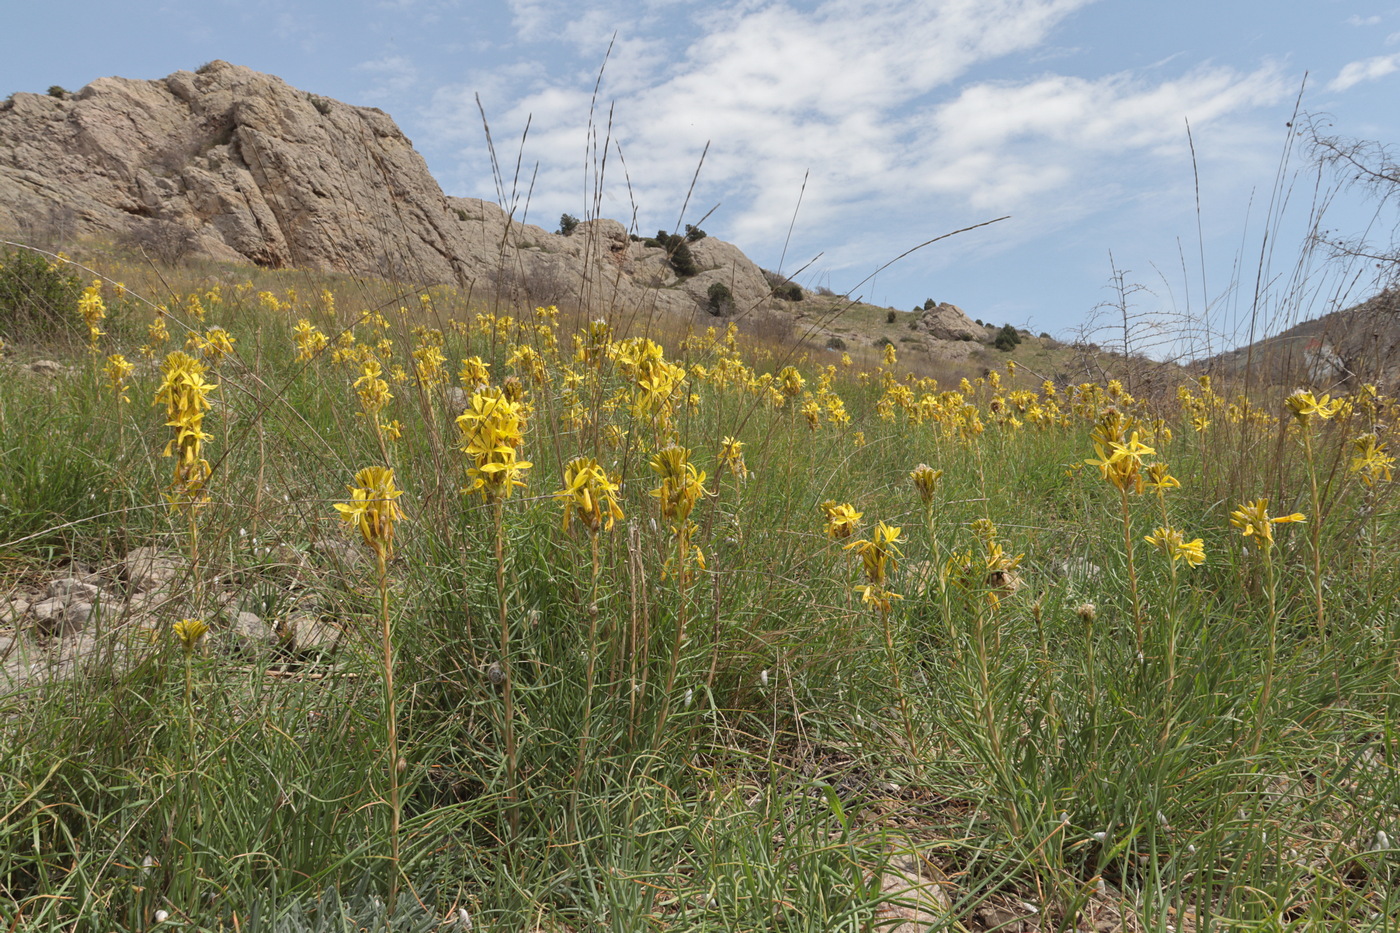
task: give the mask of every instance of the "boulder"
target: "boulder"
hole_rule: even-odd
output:
[[[195,253],[221,260],[389,277],[423,285],[443,283],[521,304],[573,306],[589,311],[696,313],[706,304],[710,284],[724,282],[741,310],[768,299],[769,289],[760,269],[732,245],[709,236],[690,245],[701,274],[679,281],[662,250],[632,241],[625,226],[608,218],[584,221],[567,237],[524,222],[490,202],[446,196],[409,140],[386,113],[298,90],[275,76],[215,60],[194,72],[180,71],[158,81],[103,77],[64,99],[20,92],[0,106],[0,229],[26,229],[36,218],[61,217],[72,233],[124,238],[167,262]]]
[[[935,339],[950,341],[982,340],[986,335],[986,329],[979,326],[958,307],[946,302],[921,311],[915,326],[920,331]]]

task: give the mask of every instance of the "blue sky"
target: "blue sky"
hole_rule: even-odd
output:
[[[561,212],[614,217],[647,233],[700,219],[709,233],[735,242],[764,267],[803,271],[798,280],[907,309],[932,296],[990,321],[1070,335],[1107,299],[1113,267],[1125,272],[1135,311],[1171,329],[1184,317],[1210,325],[1213,345],[1239,338],[1254,302],[1256,279],[1265,282],[1265,328],[1367,292],[1367,272],[1299,259],[1317,179],[1306,145],[1287,128],[1297,100],[1339,135],[1400,143],[1400,6],[1359,0],[1129,2],[1125,0],[883,0],[680,2],[676,0],[462,0],[171,0],[136,3],[71,0],[61,10],[28,3],[8,11],[0,48],[0,92],[80,86],[101,75],[153,78],[219,58],[279,75],[301,89],[388,111],[409,135],[449,195],[496,197],[475,97],[480,94],[501,158],[512,171],[525,121],[524,170],[535,175],[528,220],[552,228]],[[1326,228],[1357,235],[1376,222],[1374,204],[1322,177]],[[600,186],[588,154],[590,100],[611,42],[593,118],[601,141],[611,112],[611,146]],[[858,286],[875,269],[922,241],[1006,214],[1012,219],[922,249]],[[1199,230],[1187,121],[1195,144],[1201,207]],[[707,143],[708,151],[683,218],[682,204]],[[1269,206],[1279,191],[1289,192],[1286,209]],[[1371,231],[1389,243],[1388,217]]]

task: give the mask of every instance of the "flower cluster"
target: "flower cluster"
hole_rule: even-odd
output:
[[[192,509],[205,502],[202,490],[210,474],[210,465],[202,456],[202,443],[212,437],[201,429],[204,416],[210,407],[208,394],[219,387],[205,381],[206,368],[202,362],[181,351],[175,351],[169,355],[162,366],[162,380],[155,397],[155,405],[165,404],[167,417],[166,425],[174,429],[174,438],[165,446],[164,455],[178,457],[168,499],[175,508]]]
[[[616,520],[625,518],[617,499],[619,485],[591,456],[572,459],[565,468],[563,482],[564,488],[554,493],[555,498],[562,500],[564,506],[563,529],[570,530],[572,520],[576,515],[590,535],[597,535],[600,530],[611,530]]]
[[[863,603],[874,606],[884,613],[890,610],[892,601],[903,597],[887,588],[888,575],[897,569],[898,559],[903,556],[897,545],[901,535],[901,529],[880,521],[871,538],[856,540],[845,546],[847,550],[854,550],[861,558],[862,568],[866,583],[855,587],[854,591],[861,594]]]
[[[1267,513],[1268,497],[1262,497],[1256,500],[1242,505],[1231,513],[1230,521],[1233,526],[1239,529],[1244,537],[1256,537],[1266,552],[1274,546],[1273,524],[1307,521],[1303,513],[1294,513],[1286,516],[1272,517]]]
[[[346,486],[351,496],[348,502],[334,504],[349,529],[359,531],[364,542],[375,554],[381,565],[392,559],[395,526],[404,516],[396,500],[403,494],[396,488],[393,469],[381,466],[370,466],[362,469],[356,474],[354,486]]]
[[[533,465],[517,457],[524,442],[525,410],[523,401],[512,398],[507,387],[482,389],[473,394],[465,411],[456,420],[460,433],[460,448],[472,461],[467,470],[468,485],[462,489],[464,493],[479,491],[489,501],[497,501],[509,497],[514,488],[526,485],[520,477]]]

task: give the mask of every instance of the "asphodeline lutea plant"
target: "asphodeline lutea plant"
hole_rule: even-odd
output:
[[[329,346],[329,338],[307,319],[302,318],[291,331],[296,350],[295,362],[309,362]]]
[[[384,690],[384,713],[387,730],[387,750],[391,816],[390,840],[393,876],[389,894],[390,910],[396,897],[400,870],[400,828],[402,812],[400,798],[400,758],[398,748],[391,619],[389,609],[388,562],[393,559],[396,527],[404,516],[399,501],[403,492],[397,488],[393,470],[385,466],[368,466],[356,473],[354,485],[348,486],[349,500],[334,506],[350,533],[358,533],[363,543],[375,556],[379,594]]]
[[[89,331],[89,350],[95,356],[98,352],[99,339],[106,333],[100,327],[106,316],[106,307],[101,295],[101,280],[95,280],[81,292],[78,302],[78,309]]]
[[[659,749],[668,716],[687,627],[690,574],[689,561],[693,550],[695,564],[703,570],[705,566],[703,551],[691,542],[699,527],[689,518],[698,502],[707,492],[705,485],[706,473],[697,469],[691,460],[691,450],[672,444],[657,452],[650,462],[651,469],[661,479],[661,485],[649,493],[657,499],[662,520],[669,524],[675,547],[674,557],[667,565],[674,570],[678,591],[678,598],[673,643],[660,710],[655,721],[653,745]]]
[[[856,586],[853,591],[861,594],[862,603],[878,610],[888,659],[900,706],[910,757],[917,757],[918,751],[908,699],[902,687],[901,671],[894,643],[891,619],[893,601],[903,597],[889,588],[889,576],[897,569],[898,561],[903,556],[898,544],[901,538],[901,528],[879,521],[870,538],[856,540],[844,546],[846,550],[853,550],[860,557],[864,583]]]
[[[575,772],[575,782],[581,781],[591,729],[592,702],[597,660],[598,596],[600,570],[599,533],[613,530],[616,521],[626,518],[617,498],[619,483],[593,457],[579,457],[570,461],[564,471],[563,488],[555,492],[553,496],[563,504],[563,529],[568,533],[576,520],[589,536],[592,574],[591,596],[587,609],[589,624],[585,686],[585,705]]]
[[[199,618],[183,618],[172,624],[171,630],[182,649],[185,677],[183,703],[191,744],[193,744],[195,732],[195,717],[192,705],[192,664],[193,656],[209,630],[209,625]]]
[[[1374,487],[1379,481],[1390,482],[1392,478],[1392,466],[1397,460],[1391,455],[1375,433],[1367,433],[1354,438],[1352,442],[1353,456],[1349,466],[1350,472],[1356,473],[1367,487]]]
[[[466,410],[455,420],[460,432],[460,448],[468,458],[466,494],[479,492],[492,507],[495,531],[495,557],[501,656],[498,662],[502,672],[503,730],[505,734],[508,819],[512,834],[518,833],[517,761],[511,644],[505,569],[504,503],[516,487],[525,487],[523,476],[533,464],[518,457],[524,443],[525,405],[516,383],[498,387],[485,387],[473,393]]]
[[[1263,682],[1259,698],[1255,727],[1251,745],[1251,755],[1258,750],[1270,700],[1276,660],[1278,619],[1275,575],[1271,556],[1275,544],[1273,526],[1279,524],[1307,521],[1302,513],[1273,517],[1267,511],[1268,499],[1263,497],[1242,505],[1231,513],[1230,522],[1246,538],[1254,539],[1264,565],[1268,600],[1268,642]]]
[[[1327,631],[1322,575],[1321,530],[1322,509],[1312,439],[1315,423],[1331,419],[1341,409],[1342,399],[1333,400],[1325,393],[1319,399],[1310,391],[1298,389],[1287,397],[1286,406],[1292,413],[1301,433],[1308,468],[1313,516],[1310,539],[1312,555],[1312,570],[1317,626],[1320,634],[1326,639]]]
[[[563,488],[554,493],[554,497],[563,503],[563,529],[568,532],[575,518],[591,536],[596,536],[600,530],[611,531],[616,520],[625,518],[617,499],[618,485],[593,457],[579,457],[569,462],[564,471]]]
[[[1141,657],[1145,640],[1144,623],[1134,559],[1129,495],[1144,492],[1143,459],[1155,453],[1154,449],[1141,442],[1139,431],[1134,429],[1135,422],[1123,415],[1117,408],[1109,407],[1100,414],[1091,436],[1098,458],[1084,461],[1089,465],[1098,467],[1104,480],[1119,491],[1121,520],[1124,534],[1125,559],[1129,580],[1137,650]]]
[[[210,407],[209,394],[219,387],[205,380],[206,369],[202,362],[180,351],[175,351],[168,356],[162,367],[162,381],[156,392],[154,404],[165,406],[168,426],[174,430],[174,436],[165,447],[164,456],[176,457],[173,480],[166,496],[171,507],[187,514],[189,522],[192,577],[198,586],[198,509],[206,502],[205,487],[211,472],[210,464],[202,455],[203,442],[212,438],[203,429],[203,419]]]

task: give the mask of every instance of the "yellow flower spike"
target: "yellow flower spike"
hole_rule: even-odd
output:
[[[566,532],[570,529],[572,518],[576,515],[591,535],[596,535],[599,530],[610,531],[617,520],[626,518],[615,497],[620,488],[593,457],[579,457],[569,462],[564,471],[564,488],[555,492],[553,496],[564,504],[563,528]]]
[[[99,338],[106,333],[99,326],[106,316],[106,308],[101,295],[101,280],[95,280],[92,284],[83,290],[78,301],[78,309],[88,327],[91,347],[95,353]]]
[[[199,642],[209,630],[209,625],[200,619],[190,618],[184,618],[172,624],[172,630],[186,652],[192,654]]]
[[[841,540],[851,537],[859,527],[863,513],[855,510],[851,504],[847,503],[838,504],[833,500],[827,500],[819,506],[826,520],[826,536],[832,540]]]
[[[778,378],[782,395],[788,398],[794,398],[800,394],[805,384],[805,380],[795,367],[788,365],[778,372]]]
[[[1350,464],[1350,472],[1358,473],[1363,482],[1368,486],[1373,486],[1378,481],[1390,481],[1392,477],[1391,465],[1395,463],[1396,458],[1389,455],[1384,443],[1380,442],[1374,432],[1358,436],[1351,443],[1356,452]]]
[[[871,539],[858,540],[846,545],[845,550],[854,550],[860,555],[866,579],[871,584],[882,587],[886,581],[888,573],[897,569],[898,559],[903,556],[896,543],[900,539],[902,530],[898,527],[890,526],[883,521],[879,522]]]
[[[489,386],[491,382],[489,369],[490,364],[486,363],[478,356],[473,356],[462,360],[462,366],[458,377],[464,387],[471,389]]]
[[[346,503],[336,503],[334,507],[350,529],[359,531],[364,541],[382,562],[392,560],[395,526],[404,516],[396,500],[403,494],[397,489],[392,468],[380,466],[371,466],[362,469],[355,476],[355,486],[347,486],[351,499]]]
[[[466,473],[470,482],[463,492],[480,491],[489,502],[509,497],[514,488],[526,485],[520,477],[533,466],[530,462],[517,459],[517,452],[524,445],[524,401],[511,400],[508,386],[496,389],[485,389],[474,393],[465,412],[455,420],[461,433],[460,447],[472,461]]]
[[[651,468],[662,480],[662,485],[649,494],[659,499],[663,518],[684,525],[699,498],[707,493],[703,484],[707,474],[697,470],[689,460],[690,450],[676,445],[672,445],[658,452],[651,460]]]
[[[730,436],[726,436],[722,439],[720,450],[717,458],[719,462],[739,479],[745,479],[749,474],[743,455],[743,443]]]
[[[921,501],[926,506],[934,505],[934,493],[938,488],[938,482],[945,472],[926,464],[919,464],[910,472],[909,477],[914,483],[914,487],[917,491]]]
[[[300,319],[292,331],[293,338],[297,351],[294,361],[301,362],[309,361],[326,348],[329,344],[329,338],[316,327],[308,319]]]
[[[1205,556],[1202,538],[1186,541],[1183,532],[1170,527],[1157,527],[1153,535],[1145,536],[1144,540],[1160,550],[1174,562],[1183,560],[1193,568],[1205,562]]]
[[[103,370],[114,393],[121,403],[130,403],[130,399],[126,393],[126,380],[136,367],[119,354],[109,356]]]
[[[1180,488],[1181,484],[1177,479],[1169,474],[1167,465],[1159,462],[1155,462],[1147,465],[1146,485],[1158,492],[1162,492],[1170,488]]]
[[[1307,521],[1302,512],[1280,517],[1270,517],[1267,512],[1268,500],[1266,496],[1250,502],[1242,505],[1231,513],[1230,520],[1232,525],[1240,530],[1243,537],[1255,537],[1259,539],[1261,546],[1267,549],[1272,548],[1274,542],[1272,525],[1276,524]]]

